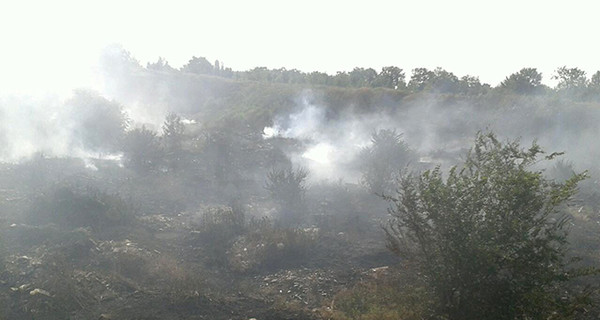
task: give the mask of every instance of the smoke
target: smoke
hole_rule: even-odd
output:
[[[301,149],[286,153],[294,165],[309,168],[312,181],[342,179],[348,182],[356,182],[360,175],[357,169],[357,157],[362,149],[370,145],[372,133],[382,129],[395,129],[418,155],[431,165],[441,164],[444,170],[463,161],[466,152],[473,146],[475,134],[482,131],[493,131],[502,139],[520,139],[522,147],[527,147],[536,140],[546,152],[565,151],[565,159],[573,161],[579,171],[596,167],[596,160],[600,155],[600,149],[590,142],[600,134],[600,128],[596,125],[600,119],[600,110],[584,104],[572,104],[569,109],[546,98],[512,97],[513,103],[494,104],[482,105],[475,99],[467,98],[463,99],[429,95],[413,97],[388,110],[379,109],[361,113],[351,106],[331,112],[328,106],[315,100],[309,91],[303,94],[292,112],[275,117],[272,126],[264,127],[263,139],[284,138],[296,139],[301,142]]]
[[[328,116],[327,109],[324,105],[312,103],[311,92],[305,92],[301,98],[296,111],[285,115],[280,115],[275,118],[273,126],[265,127],[263,131],[263,139],[269,139],[278,137],[295,139],[301,142],[303,146],[300,151],[293,151],[288,154],[293,165],[305,167],[310,170],[310,180],[315,181],[327,180],[332,181],[341,179],[350,182],[356,182],[360,176],[356,168],[356,158],[360,151],[371,143],[370,138],[372,133],[379,129],[390,128],[391,123],[382,115],[358,116],[350,112],[334,117]]]
[[[90,108],[83,108],[79,105],[73,105],[73,98],[83,93],[74,92],[72,97],[65,99],[58,96],[46,95],[13,95],[0,97],[0,161],[14,163],[31,158],[34,155],[41,155],[49,157],[73,157],[85,159],[86,166],[93,169],[93,159],[102,159],[120,162],[120,155],[109,150],[101,148],[102,145],[114,143],[110,137],[92,136],[94,124],[102,123],[106,116],[97,112],[97,105],[90,104]],[[102,102],[102,97],[97,97]],[[113,130],[110,126],[107,130]],[[96,139],[106,139],[105,141]]]

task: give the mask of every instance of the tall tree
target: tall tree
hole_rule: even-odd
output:
[[[361,181],[371,193],[378,194],[386,194],[392,191],[394,183],[402,169],[412,162],[417,160],[415,153],[409,148],[407,143],[402,138],[402,134],[398,133],[394,130],[384,129],[376,132],[372,134],[371,139],[372,144],[368,147],[364,148],[359,155],[359,166],[362,174]]]
[[[435,73],[431,71],[426,68],[414,68],[412,72],[411,78],[408,84],[408,88],[413,92],[419,92],[425,90],[435,75]]]
[[[371,68],[363,69],[365,68],[354,68],[349,74],[351,86],[356,87],[370,87],[374,81],[377,76],[377,72]]]
[[[588,80],[586,76],[586,72],[578,68],[568,68],[564,66],[557,69],[551,79],[555,79],[559,81],[557,85],[556,84],[556,89],[560,91],[563,90],[581,90],[585,88],[588,84]]]
[[[374,86],[378,86],[390,88],[395,89],[402,89],[406,88],[405,75],[403,70],[397,67],[393,66],[389,66],[387,67],[383,67],[381,71],[377,76],[374,83]]]
[[[199,74],[213,74],[215,70],[212,64],[204,57],[196,57],[194,56],[187,64],[183,66],[181,70],[185,72]]]
[[[534,68],[523,68],[518,72],[512,74],[503,81],[500,86],[505,89],[518,94],[531,94],[538,93],[542,87],[541,81],[543,75]]]
[[[162,136],[167,152],[172,153],[177,152],[181,147],[185,132],[185,128],[180,116],[174,113],[169,113],[166,118],[162,127]]]
[[[438,67],[434,70],[434,74],[429,85],[431,91],[439,93],[455,93],[459,91],[459,80],[454,74],[443,69]]]

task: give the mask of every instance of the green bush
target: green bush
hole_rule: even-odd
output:
[[[286,225],[296,225],[303,221],[305,217],[307,208],[305,198],[306,188],[306,180],[309,174],[308,170],[301,168],[296,169],[290,168],[284,169],[274,169],[267,173],[267,179],[265,188],[269,193],[272,199],[278,204],[281,224]]]
[[[416,155],[402,138],[402,134],[398,133],[394,130],[380,130],[372,134],[371,140],[372,145],[363,149],[359,155],[359,165],[362,175],[361,182],[371,193],[380,195],[383,194],[389,194],[394,188],[394,184],[401,170],[418,159]]]
[[[531,166],[539,162],[539,157],[544,151],[534,143],[529,149],[522,149],[517,141],[502,143],[491,133],[478,135],[474,146],[461,169],[454,167],[446,175],[438,168],[416,177],[407,176],[400,181],[396,196],[387,198],[391,203],[390,212],[393,218],[386,229],[391,249],[403,256],[419,263],[424,278],[435,293],[438,314],[448,319],[549,319],[568,318],[574,315],[573,300],[560,285],[579,273],[567,268],[567,218],[561,208],[576,191],[577,183],[585,177],[579,173],[561,183],[545,179],[541,171],[532,171]],[[554,158],[554,153],[545,159]]]

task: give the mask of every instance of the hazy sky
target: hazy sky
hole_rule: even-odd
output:
[[[328,1],[324,0],[280,1],[257,0],[249,1],[74,1],[55,0],[45,1],[0,1],[0,92],[19,90],[61,90],[75,86],[94,86],[93,65],[97,62],[99,51],[108,44],[119,43],[143,64],[164,56],[174,68],[183,65],[193,56],[203,56],[212,61],[218,59],[235,70],[246,70],[256,66],[296,68],[305,71],[324,71],[330,73],[359,66],[378,69],[387,65],[395,65],[409,71],[416,67],[442,67],[460,76],[467,74],[479,76],[482,81],[496,85],[507,76],[523,67],[537,67],[544,75],[544,82],[549,83],[553,71],[560,66],[579,67],[591,74],[600,69],[600,46],[597,41],[597,6],[594,1],[469,1],[465,0],[441,1]]]

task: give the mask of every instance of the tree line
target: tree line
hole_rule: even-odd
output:
[[[559,82],[552,88],[542,84],[543,74],[535,68],[524,68],[507,76],[496,88],[481,82],[477,76],[467,75],[460,77],[451,72],[439,67],[432,70],[427,68],[413,68],[408,79],[405,70],[396,66],[387,66],[378,71],[372,68],[355,67],[352,71],[338,71],[334,76],[320,71],[305,72],[295,69],[256,67],[246,71],[235,71],[227,67],[217,59],[213,64],[204,57],[194,57],[179,69],[172,68],[164,58],[159,58],[156,62],[147,64],[146,69],[156,71],[179,72],[216,76],[240,80],[279,83],[321,85],[325,86],[385,88],[408,91],[414,93],[425,92],[452,94],[478,95],[487,93],[495,89],[515,94],[526,95],[546,94],[553,92],[581,99],[594,99],[600,96],[600,70],[589,77],[586,72],[576,67],[571,68],[566,66],[558,67],[550,77]]]

